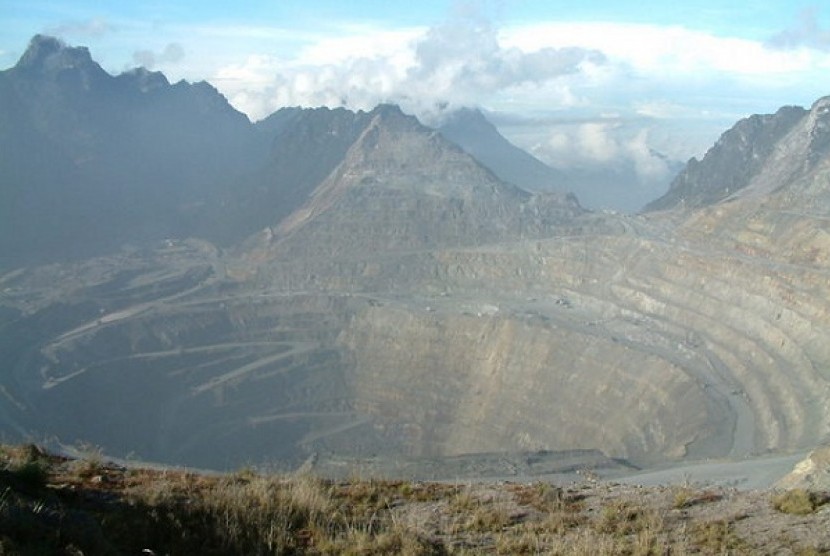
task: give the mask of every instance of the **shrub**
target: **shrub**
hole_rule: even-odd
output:
[[[804,489],[797,488],[784,492],[773,497],[772,504],[775,509],[783,513],[798,515],[806,515],[815,512],[819,507],[827,502],[827,498],[813,492],[809,492]]]
[[[691,528],[691,534],[692,542],[699,548],[708,553],[717,554],[727,554],[745,552],[748,550],[747,543],[735,533],[733,524],[729,520],[722,519],[718,520],[701,522],[694,523]]]
[[[30,488],[40,488],[46,485],[49,475],[49,464],[44,453],[35,445],[30,444],[25,446],[7,448],[2,452],[5,465],[5,469],[9,474],[10,478]]]

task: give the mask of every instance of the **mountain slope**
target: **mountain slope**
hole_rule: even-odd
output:
[[[566,230],[572,219],[583,212],[574,199],[562,194],[535,195],[500,180],[466,153],[434,131],[425,127],[393,106],[380,106],[361,119],[365,124],[358,137],[345,153],[341,163],[308,195],[307,201],[285,219],[275,222],[264,239],[255,249],[257,260],[299,257],[312,252],[318,257],[359,258],[384,252],[423,250],[512,240],[524,237],[539,237],[559,227]]]
[[[501,179],[530,191],[550,192],[555,191],[562,192],[567,190],[565,176],[511,143],[501,135],[492,123],[477,109],[462,108],[451,113],[438,128],[442,135],[472,155]]]
[[[688,211],[680,231],[684,237],[698,241],[721,244],[731,249],[788,264],[821,265],[828,261],[827,251],[830,247],[827,224],[830,211],[830,96],[816,101],[810,110],[794,107],[784,107],[774,115],[754,116],[740,122],[725,134],[700,162],[692,161],[666,196],[653,204],[650,208],[699,206],[704,210]]]
[[[783,107],[774,115],[754,115],[739,122],[732,128],[723,134],[716,144],[709,150],[701,161],[691,159],[684,170],[674,179],[667,194],[645,206],[646,211],[660,210],[675,207],[697,208],[715,203],[746,187],[766,173],[765,166],[784,138],[807,117],[808,112],[799,107]],[[793,159],[798,155],[792,152]]]
[[[16,66],[0,73],[0,142],[0,173],[6,177],[0,195],[0,252],[3,256],[2,266],[103,252],[125,242],[188,234],[199,217],[198,204],[208,201],[214,188],[226,186],[230,179],[250,166],[264,152],[246,117],[233,109],[219,93],[207,83],[170,85],[162,75],[138,69],[113,78],[91,59],[86,48],[72,48],[50,37],[36,36]]]

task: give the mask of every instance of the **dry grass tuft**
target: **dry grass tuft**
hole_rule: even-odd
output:
[[[806,515],[814,513],[816,510],[829,501],[828,496],[802,489],[792,489],[776,495],[772,499],[772,504],[775,509],[783,513],[797,515]]]
[[[721,495],[710,490],[698,491],[687,486],[682,486],[674,488],[673,502],[672,507],[675,509],[682,509],[691,507],[700,504],[712,503],[722,499]]]
[[[734,523],[726,519],[714,520],[694,523],[691,528],[691,538],[693,545],[708,554],[746,554],[750,552],[747,542],[737,535],[734,529]]]

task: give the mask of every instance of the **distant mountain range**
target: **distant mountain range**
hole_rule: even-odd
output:
[[[36,35],[16,66],[0,73],[0,173],[9,179],[0,193],[3,203],[0,224],[0,267],[103,253],[127,242],[137,243],[171,237],[199,236],[226,246],[280,220],[305,200],[305,196],[333,170],[373,116],[369,113],[344,110],[286,108],[253,125],[208,83],[169,83],[163,74],[139,68],[113,77],[92,60],[86,47],[69,47],[53,37]],[[458,145],[502,181],[532,193],[564,193],[574,191],[591,206],[602,206],[603,184],[635,181],[633,168],[628,176],[602,168],[596,175],[578,169],[567,174],[554,169],[507,141],[478,109],[461,109],[448,116],[438,129],[445,138]],[[645,200],[629,192],[610,204],[637,210]]]
[[[168,83],[163,75],[140,69],[112,77],[92,61],[86,48],[70,48],[55,39],[37,35],[16,66],[0,73],[0,172],[4,177],[0,203],[0,266],[23,262],[95,254],[127,242],[192,234],[221,197],[246,170],[264,158],[268,142],[254,132],[246,117],[233,109],[221,95],[207,83]]]
[[[113,77],[101,69],[83,47],[70,47],[51,37],[36,36],[16,66],[0,73],[0,174],[5,176],[0,223],[0,267],[101,253],[126,243],[196,235],[226,246],[278,221],[304,202],[310,191],[336,167],[376,114],[343,110],[286,108],[253,125],[207,82],[170,84],[162,74],[140,68]],[[525,189],[563,192],[557,172],[507,142],[479,112],[461,112],[441,129],[444,136],[457,142],[504,181]]]
[[[671,178],[683,169],[684,164],[652,151],[649,156],[661,162],[670,176],[664,180],[661,173],[650,178],[641,175],[633,161],[626,158],[601,162],[595,161],[589,165],[571,160],[560,160],[561,169],[553,168],[527,152],[510,143],[479,109],[462,108],[447,115],[438,128],[444,136],[456,143],[490,169],[502,180],[519,185],[531,191],[548,192],[553,191],[570,192],[578,198],[581,205],[592,210],[613,210],[630,213],[637,213],[648,203],[665,192]]]

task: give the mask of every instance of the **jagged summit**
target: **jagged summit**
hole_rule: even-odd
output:
[[[761,169],[778,144],[803,118],[807,112],[802,107],[786,106],[771,115],[753,115],[738,122],[729,130],[722,134],[716,143],[705,155],[702,160],[691,159],[684,170],[675,178],[666,194],[646,206],[646,212],[676,207],[695,208],[718,202],[748,185]]]
[[[649,204],[645,210],[658,210],[679,207],[690,209],[702,207],[730,199],[745,197],[761,197],[793,184],[815,171],[830,156],[830,96],[816,101],[809,110],[795,106],[785,106],[773,114],[751,116],[742,120],[722,135],[702,160],[692,159],[674,181],[666,195]]]
[[[808,163],[812,164],[818,161],[830,152],[830,96],[826,96],[819,99],[812,105],[807,119],[806,128],[809,135],[808,157]]]
[[[136,89],[144,93],[154,90],[164,88],[170,86],[169,81],[163,73],[156,71],[150,71],[143,67],[140,67],[124,72],[117,77],[120,81],[134,85]]]
[[[381,103],[369,112],[370,115],[384,118],[388,122],[394,122],[400,124],[405,124],[409,127],[420,127],[421,125],[415,117],[404,113],[398,105],[387,103]]]
[[[31,40],[26,50],[16,65],[20,67],[32,66],[41,63],[50,55],[67,48],[66,43],[52,36],[37,34]]]
[[[72,47],[53,37],[37,35],[16,66],[0,72],[0,244],[4,263],[96,253],[124,242],[186,234],[205,235],[209,220],[202,207],[210,207],[215,191],[229,189],[238,174],[260,160],[265,149],[245,115],[235,110],[217,90],[205,82],[191,84],[184,81],[171,85],[163,74],[139,68],[114,76],[103,70],[90,56],[88,48]]]
[[[33,71],[45,73],[54,73],[68,69],[91,69],[104,72],[93,60],[88,49],[84,47],[71,47],[58,38],[46,35],[38,34],[32,38],[28,47],[14,68],[26,71]]]
[[[372,183],[394,189],[407,189],[441,196],[470,198],[478,187],[485,187],[488,192],[502,191],[511,194],[519,193],[517,188],[503,183],[486,168],[441,135],[421,124],[415,117],[404,114],[399,107],[392,105],[380,105],[369,113],[370,121],[345,162],[354,165],[361,165],[365,174],[361,180],[362,184]]]
[[[75,88],[92,94],[99,93],[110,95],[125,91],[131,92],[169,91],[199,95],[204,99],[200,103],[211,102],[217,105],[224,104],[228,109],[235,111],[214,86],[205,81],[191,83],[184,80],[171,84],[163,73],[142,67],[137,67],[116,75],[111,75],[93,60],[88,48],[70,46],[59,38],[40,34],[32,38],[27,49],[13,68],[0,73],[12,77],[17,76],[26,79],[42,79],[41,85],[45,86],[60,79],[58,86],[70,86],[74,84]],[[108,99],[98,99],[106,103]],[[120,87],[122,91],[115,91]]]

